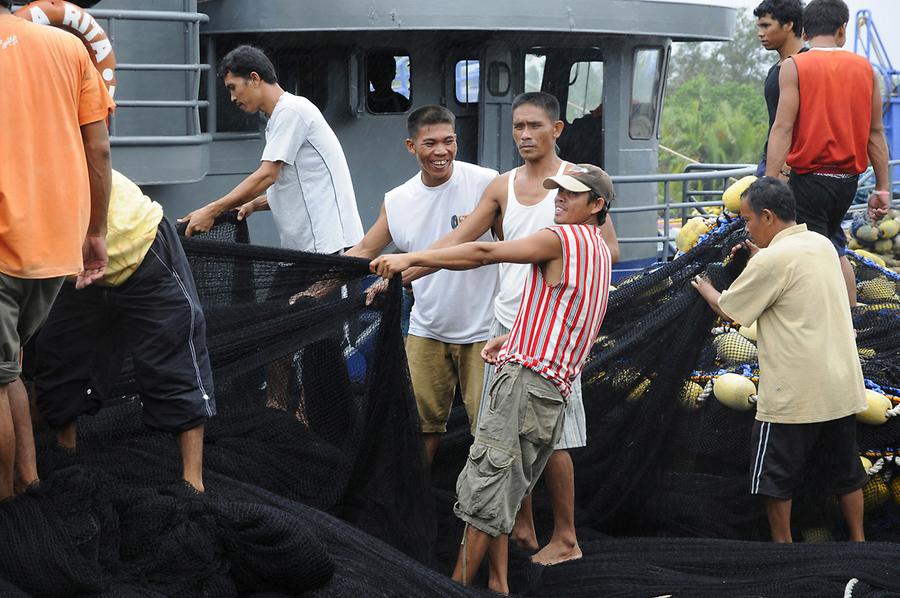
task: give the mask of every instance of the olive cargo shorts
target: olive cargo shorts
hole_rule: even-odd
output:
[[[506,363],[495,376],[489,395],[489,404],[484,407],[466,463],[457,481],[457,501],[453,510],[459,518],[491,536],[510,533],[522,500],[532,489],[543,470],[562,432],[566,403],[556,386],[533,371],[515,363]]]
[[[46,318],[57,294],[64,281],[63,277],[44,279],[21,279],[0,273],[0,384],[9,384],[21,374],[20,349],[40,327]]]

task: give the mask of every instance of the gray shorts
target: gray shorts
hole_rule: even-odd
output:
[[[566,407],[566,415],[563,430],[555,449],[567,449],[583,447],[587,445],[586,420],[582,396],[581,381],[580,376],[572,381],[571,388]],[[484,379],[481,404],[484,405],[494,377],[495,368],[489,364],[484,366]],[[488,336],[493,338],[510,333],[507,328],[494,317]]]
[[[554,384],[532,371],[518,364],[510,363],[503,366],[496,375],[477,424],[475,438],[456,486],[457,500],[453,510],[460,519],[493,536],[510,533],[522,499],[529,493],[540,476],[561,434],[565,417],[565,401]]]
[[[9,384],[21,374],[20,351],[22,347],[43,323],[63,282],[63,277],[44,279],[22,279],[0,273],[0,384]]]

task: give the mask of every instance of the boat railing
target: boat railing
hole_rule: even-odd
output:
[[[624,236],[617,238],[620,244],[656,244],[657,258],[663,262],[674,256],[676,251],[673,244],[681,223],[696,215],[712,215],[708,208],[723,208],[722,193],[735,180],[754,173],[757,165],[745,164],[710,164],[698,163],[688,165],[682,173],[612,176],[618,198],[628,198],[630,185],[656,183],[659,189],[655,203],[614,207],[609,211],[613,214],[628,214],[654,212],[658,214],[659,224],[656,236]],[[859,177],[858,202],[850,207],[847,216],[852,218],[853,213],[865,210],[867,205],[865,199],[874,187],[874,173],[870,168]],[[893,207],[900,207],[900,179],[890,182],[894,198],[892,203]],[[900,163],[899,159],[888,162],[892,173]]]
[[[697,214],[705,214],[708,208],[722,206],[722,193],[732,181],[755,172],[757,165],[697,164],[691,164],[689,170],[682,173],[611,176],[618,197],[628,199],[631,185],[642,185],[645,189],[648,183],[657,185],[658,190],[653,202],[645,204],[633,204],[615,207],[609,211],[613,214],[629,214],[655,212],[661,220],[661,228],[655,236],[624,236],[617,238],[621,244],[654,244],[657,248],[657,258],[664,261],[675,255],[673,244],[678,227],[672,225],[675,220],[683,221]]]
[[[171,110],[187,110],[186,131],[180,135],[117,135],[117,125],[115,115],[110,120],[110,136],[112,146],[162,146],[207,144],[211,141],[210,135],[202,133],[200,121],[200,108],[208,108],[208,101],[199,100],[200,75],[211,67],[207,64],[201,64],[199,50],[199,32],[201,24],[209,21],[208,15],[196,12],[102,9],[90,9],[90,14],[95,18],[104,22],[107,35],[115,48],[118,25],[123,21],[143,21],[183,23],[184,49],[183,58],[179,63],[121,62],[116,65],[117,71],[159,72],[185,72],[184,99],[172,100],[150,100],[116,99],[116,106],[126,108],[151,108]]]

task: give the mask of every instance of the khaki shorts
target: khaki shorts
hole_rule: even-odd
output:
[[[428,338],[409,335],[406,339],[406,350],[412,384],[415,395],[423,433],[444,433],[457,386],[459,386],[470,424],[473,430],[481,398],[484,370],[484,363],[480,355],[485,341],[468,344],[452,344]]]
[[[0,273],[0,384],[7,384],[15,380],[21,372],[20,353],[21,348],[40,327],[46,318],[64,279],[60,277],[45,279],[20,279]]]
[[[565,417],[565,401],[555,385],[531,370],[509,362],[501,368],[494,378],[489,397],[478,423],[474,442],[470,449],[467,461],[457,481],[457,501],[453,510],[459,518],[491,536],[510,533],[522,499],[529,493],[540,476],[561,434]]]

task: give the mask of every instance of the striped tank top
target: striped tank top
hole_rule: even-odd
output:
[[[558,235],[563,251],[563,272],[559,283],[550,287],[545,281],[539,265],[532,266],[525,284],[523,297],[509,336],[498,355],[498,368],[507,363],[517,363],[532,370],[553,383],[564,397],[568,397],[571,383],[580,373],[599,330],[607,308],[611,270],[610,254],[597,226],[579,224],[575,225],[557,225],[546,228]]]

